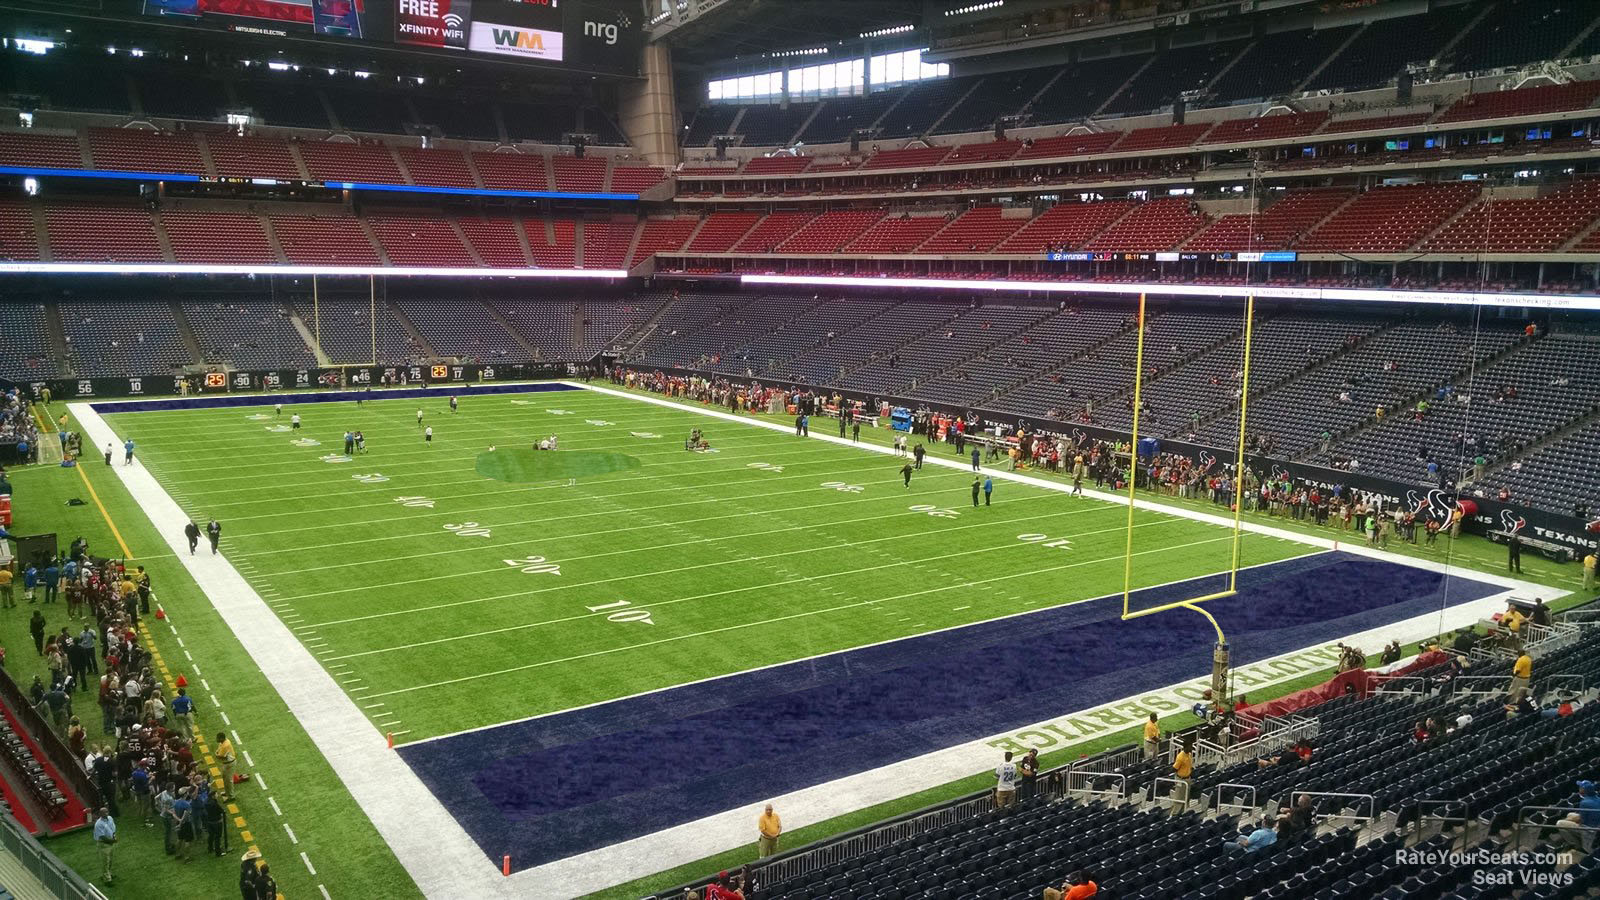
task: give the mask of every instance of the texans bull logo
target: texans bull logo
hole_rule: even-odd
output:
[[[1074,428],[1072,432],[1072,436],[1076,444],[1081,445],[1088,443],[1088,436],[1083,430]]]
[[[1275,481],[1286,481],[1290,480],[1290,474],[1287,470],[1280,466],[1274,465],[1271,471],[1271,479]]]
[[[1509,509],[1502,509],[1500,513],[1500,522],[1502,530],[1509,533],[1518,533],[1525,527],[1526,523],[1525,519],[1515,514]]]
[[[1202,450],[1199,454],[1198,458],[1201,464],[1203,470],[1208,470],[1215,465],[1217,461],[1215,456],[1209,452]]]

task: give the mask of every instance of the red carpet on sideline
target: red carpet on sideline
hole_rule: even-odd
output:
[[[67,801],[63,815],[43,823],[51,834],[59,834],[85,826],[89,823],[88,812],[82,800],[71,788],[70,783],[46,755],[34,737],[23,728],[18,718],[7,705],[0,703],[0,708],[13,729],[45,771],[57,784]],[[7,765],[4,768],[7,798],[12,804],[13,813],[25,827],[31,826],[15,793],[18,786],[12,780],[22,777]],[[30,827],[31,831],[37,833],[37,827]]]

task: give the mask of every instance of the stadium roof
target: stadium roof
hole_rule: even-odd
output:
[[[648,37],[672,44],[676,63],[694,65],[725,61],[733,57],[860,40],[862,34],[909,24],[921,28],[925,4],[916,0],[727,0],[695,3],[680,12],[666,13],[648,28]]]

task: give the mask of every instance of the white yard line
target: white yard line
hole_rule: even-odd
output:
[[[620,884],[745,844],[756,809],[735,809],[504,877],[396,754],[384,749],[383,738],[327,674],[228,563],[226,555],[192,558],[179,552],[181,538],[173,528],[161,532],[293,712],[424,893],[429,897],[566,898]],[[1009,734],[971,742],[770,799],[786,811],[792,829],[953,781],[982,769],[995,757],[996,740],[1012,740]],[[1470,578],[1506,587],[1505,593],[1451,608],[1442,619],[1445,629],[1470,622],[1502,607],[1506,595],[1535,590],[1549,597],[1560,593],[1494,574],[1470,571]],[[116,469],[153,522],[182,522],[185,516],[141,465]],[[1246,521],[1244,530],[1324,549],[1336,549],[1437,572],[1453,571],[1443,563],[1416,560]],[[1345,639],[1374,647],[1389,640],[1415,641],[1438,633],[1440,614],[1431,613]],[[594,392],[790,434],[789,427],[657,398],[588,385]],[[1137,507],[1230,528],[1231,519],[1139,499]],[[98,445],[114,438],[102,420],[83,404],[72,404],[91,441]],[[984,469],[992,477],[1065,493],[1070,486],[1021,474]],[[1179,686],[1106,705],[1107,709],[1168,694],[1177,709],[1188,705]],[[810,438],[889,456],[891,449],[814,434]],[[928,456],[926,464],[968,472],[970,464]],[[1126,505],[1126,496],[1084,491],[1091,499]],[[1253,690],[1297,676],[1289,673],[1282,678],[1257,680]]]

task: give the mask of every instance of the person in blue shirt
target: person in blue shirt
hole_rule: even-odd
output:
[[[37,587],[39,579],[39,573],[37,568],[33,565],[29,565],[24,572],[24,580],[25,594],[27,601],[31,604],[35,602],[35,591]]]
[[[972,469],[975,473],[980,470],[980,463],[981,457],[980,450],[975,447],[971,453],[971,459]]]
[[[177,842],[176,857],[185,861],[192,858],[192,845],[196,835],[195,815],[188,789],[178,791],[172,807],[172,816]]]
[[[153,824],[153,796],[150,775],[143,759],[137,762],[133,771],[129,776],[129,785],[137,807],[144,815],[144,824],[148,826]]]
[[[1577,783],[1580,794],[1580,799],[1578,805],[1582,825],[1587,828],[1593,828],[1600,827],[1600,795],[1597,795],[1595,782],[1585,780]]]
[[[42,576],[42,584],[45,604],[56,602],[60,577],[60,570],[53,559],[45,569]]]
[[[991,505],[991,499],[993,488],[992,478],[986,476],[983,483],[984,505],[987,506]]]
[[[178,687],[176,695],[171,702],[170,708],[175,717],[178,727],[184,735],[186,741],[193,743],[193,715],[195,707],[193,699],[187,695],[185,687]]]
[[[135,442],[130,438],[125,441],[124,446],[125,456],[124,461],[125,465],[130,465],[133,461]]]
[[[1255,852],[1275,843],[1277,838],[1276,832],[1270,819],[1263,819],[1249,835],[1239,837],[1238,839],[1225,841],[1224,846],[1230,850],[1246,852]]]
[[[113,851],[117,838],[116,825],[106,808],[100,808],[93,827],[93,835],[100,852],[103,865],[103,878],[108,885],[114,883],[112,867]]]

